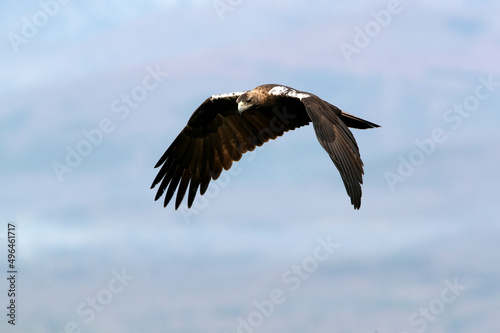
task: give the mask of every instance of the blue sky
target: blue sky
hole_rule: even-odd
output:
[[[446,1],[437,4],[430,1],[291,1],[154,1],[87,4],[50,0],[6,3],[1,15],[0,148],[2,187],[0,194],[0,239],[4,245],[8,221],[16,224],[19,256],[18,332],[63,332],[72,328],[87,332],[200,332],[306,332],[498,332],[499,289],[497,203],[499,158],[497,125],[500,94],[498,2]],[[200,103],[212,94],[251,89],[263,83],[279,83],[318,95],[350,113],[382,125],[378,130],[354,131],[365,166],[362,207],[354,212],[335,168],[319,144],[311,126],[295,130],[245,156],[196,200],[192,210],[163,208],[149,188],[156,173],[154,165]],[[318,247],[329,239],[339,245],[330,252]],[[5,304],[7,285],[0,283]],[[4,319],[0,325],[11,331]],[[97,300],[93,309],[88,300]]]

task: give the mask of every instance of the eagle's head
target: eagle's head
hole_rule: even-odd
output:
[[[253,90],[251,91],[246,92],[239,96],[236,102],[238,106],[238,111],[241,115],[244,112],[255,109],[261,104],[262,98],[261,94]]]

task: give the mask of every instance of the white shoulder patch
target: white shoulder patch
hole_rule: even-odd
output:
[[[241,92],[236,92],[220,94],[213,95],[209,97],[211,99],[209,100],[226,99],[235,99],[247,91],[239,91]]]
[[[286,93],[289,89],[287,87],[281,86],[275,86],[277,87],[273,87],[269,92],[269,94],[274,95],[281,95]]]
[[[293,89],[285,87],[286,86],[277,86],[272,88],[269,92],[269,94],[276,95],[283,95],[294,98],[302,99],[310,97],[310,94],[300,93]]]

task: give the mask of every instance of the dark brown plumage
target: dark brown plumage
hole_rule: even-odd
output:
[[[159,160],[155,167],[161,167],[151,187],[159,186],[155,199],[156,201],[165,193],[164,206],[168,205],[177,188],[175,210],[179,207],[187,190],[188,194],[188,208],[191,207],[199,188],[201,196],[205,193],[211,180],[217,180],[223,169],[227,170],[246,153],[281,135],[285,132],[312,123],[319,141],[339,170],[347,192],[355,209],[359,209],[361,202],[361,190],[363,167],[356,142],[348,127],[364,129],[380,126],[348,114],[329,103],[312,94],[298,91],[282,85],[266,84],[249,91],[216,95],[211,96],[200,105],[190,118],[187,125],[181,132]]]

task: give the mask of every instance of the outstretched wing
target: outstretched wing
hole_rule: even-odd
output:
[[[302,101],[313,124],[319,142],[326,151],[339,171],[347,192],[355,209],[360,209],[362,191],[361,189],[363,170],[363,164],[355,138],[340,117],[348,117],[341,110],[326,102],[316,96],[311,95],[311,97],[303,99]],[[365,121],[356,117],[349,115],[353,122]],[[379,126],[368,122],[365,128]],[[361,127],[361,123],[357,126]]]
[[[212,96],[203,102],[193,114],[185,127],[159,160],[155,167],[161,167],[151,187],[159,186],[155,199],[158,200],[165,192],[164,207],[168,204],[177,188],[175,207],[177,209],[188,190],[188,207],[191,207],[199,188],[201,196],[205,193],[211,180],[216,180],[220,175],[223,169],[228,170],[232,165],[233,161],[238,161],[244,153],[250,151],[270,140],[282,135],[286,131],[308,124],[309,120],[303,109],[294,107],[288,108],[286,104],[270,109],[258,109],[240,114],[237,109],[236,100],[243,92]]]

